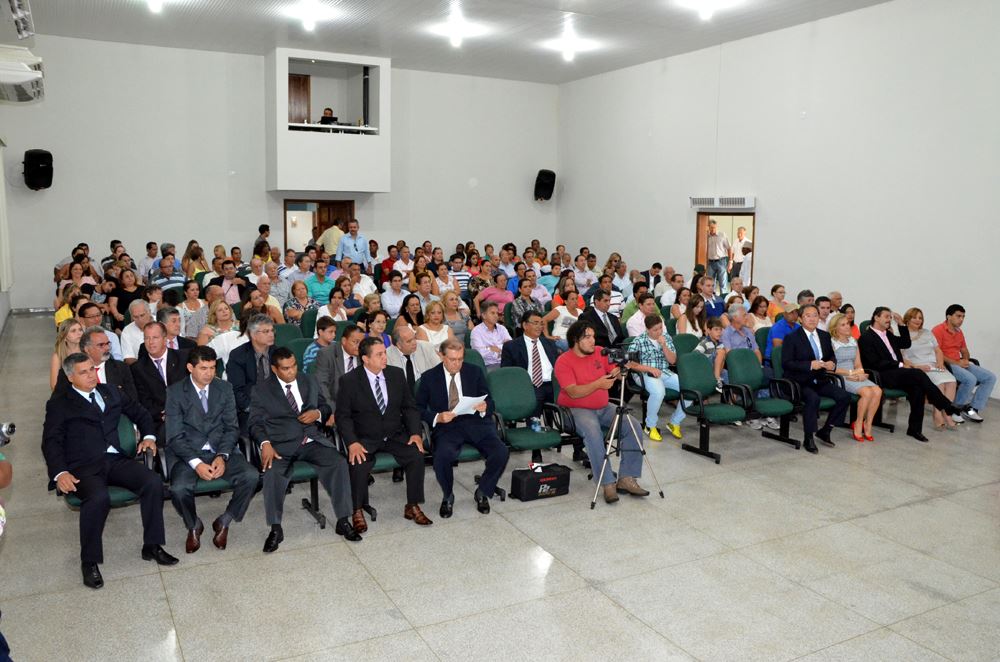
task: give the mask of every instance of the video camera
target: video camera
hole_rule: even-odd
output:
[[[639,356],[638,352],[630,352],[620,347],[606,347],[601,349],[601,355],[607,357],[608,361],[624,369],[629,362],[639,362]]]
[[[11,422],[0,423],[0,447],[4,446],[11,442],[11,439],[15,432],[16,428],[15,424]]]

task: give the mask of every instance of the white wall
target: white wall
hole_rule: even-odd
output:
[[[644,266],[656,258],[689,273],[693,263],[695,212],[687,207],[687,195],[744,194],[757,195],[755,281],[765,287],[782,281],[790,293],[807,286],[819,292],[839,288],[864,317],[879,303],[902,309],[916,304],[936,324],[948,303],[961,302],[970,312],[967,336],[975,354],[994,367],[1000,366],[1000,350],[993,339],[1000,317],[987,292],[1000,233],[990,195],[1000,181],[1000,93],[993,69],[1000,56],[995,30],[1000,23],[1000,4],[990,0],[898,0],[828,19],[560,86],[560,160],[563,185],[558,204],[560,236],[604,251],[620,247],[627,260]]]

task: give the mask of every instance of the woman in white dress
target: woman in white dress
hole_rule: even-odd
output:
[[[428,303],[424,311],[424,323],[419,325],[416,330],[416,340],[428,342],[436,348],[446,340],[455,338],[454,333],[450,327],[444,323],[444,306],[439,300]]]
[[[930,330],[923,328],[924,316],[919,308],[911,308],[902,316],[909,332],[911,343],[910,347],[902,350],[903,366],[922,370],[947,398],[953,401],[956,395],[957,381],[945,365],[943,354],[934,335]],[[934,409],[933,413],[935,429],[953,429],[957,427],[955,421],[941,410]]]
[[[558,305],[543,317],[543,331],[548,338],[554,341],[557,347],[562,351],[568,351],[568,343],[566,339],[567,330],[578,318],[582,311],[579,307],[580,297],[576,291],[568,291],[565,295],[565,301],[563,305]],[[553,323],[552,332],[547,331],[549,322]]]
[[[346,308],[344,306],[344,295],[342,291],[338,289],[331,290],[329,302],[327,305],[320,307],[317,311],[317,320],[323,317],[329,317],[336,321],[347,321],[348,317]],[[318,331],[314,331],[314,338],[318,336]]]
[[[869,379],[863,368],[858,350],[857,341],[852,337],[850,321],[844,314],[836,313],[827,321],[836,360],[835,372],[843,377],[845,390],[858,396],[857,411],[857,419],[852,422],[852,434],[856,441],[874,441],[871,433],[874,418],[882,399],[882,389]]]
[[[703,296],[697,294],[692,296],[683,315],[678,319],[677,328],[677,334],[687,333],[702,338],[707,327],[707,318]]]
[[[670,311],[671,315],[675,320],[679,320],[684,314],[689,303],[692,293],[690,289],[686,287],[682,287],[677,293],[675,303],[671,305]]]

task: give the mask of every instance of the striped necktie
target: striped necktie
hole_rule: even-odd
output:
[[[542,368],[537,339],[533,340],[531,368],[531,376],[533,385],[537,388],[541,386],[543,382]]]

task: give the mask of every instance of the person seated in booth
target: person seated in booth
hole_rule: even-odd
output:
[[[198,516],[195,501],[195,490],[198,479],[208,481],[224,478],[232,485],[233,491],[225,511],[212,522],[213,544],[220,550],[226,549],[230,524],[243,519],[258,485],[258,472],[245,458],[237,446],[239,427],[233,388],[230,384],[216,377],[216,354],[210,347],[200,346],[188,353],[186,364],[187,377],[171,385],[166,392],[166,454],[172,501],[188,532],[185,549],[189,555],[199,550],[204,524]]]
[[[639,360],[635,370],[641,377],[645,388],[649,395],[646,407],[646,419],[644,423],[644,431],[652,441],[663,441],[658,427],[659,409],[665,397],[666,388],[680,391],[679,378],[670,368],[676,361],[676,350],[670,337],[665,331],[663,319],[654,313],[642,316],[644,331],[635,337],[630,346],[630,351],[638,353]],[[683,438],[680,426],[686,415],[679,403],[666,427],[677,440]],[[654,302],[655,298],[649,295]]]
[[[947,308],[945,321],[935,326],[933,332],[943,354],[945,363],[958,381],[959,385],[955,400],[959,407],[963,408],[962,416],[974,422],[982,422],[982,411],[988,402],[996,382],[996,374],[972,361],[970,352],[961,328],[966,315],[964,307],[958,304],[952,304]]]
[[[147,411],[137,402],[121,396],[117,388],[98,383],[94,364],[85,353],[67,355],[62,368],[72,388],[52,395],[47,403],[42,435],[42,450],[49,478],[63,495],[73,493],[80,499],[80,558],[84,586],[100,589],[104,583],[98,565],[104,562],[102,538],[105,523],[110,510],[109,486],[122,486],[138,495],[143,529],[142,558],[163,565],[174,565],[179,561],[164,550],[165,536],[163,520],[163,482],[158,475],[124,453],[119,441],[118,431],[119,419],[123,414],[137,426],[142,437],[136,452],[156,451],[154,424]]]
[[[500,366],[502,348],[505,343],[512,340],[506,327],[498,323],[500,315],[498,305],[492,301],[482,304],[482,322],[473,328],[471,332],[471,345],[482,357],[487,370],[492,370]]]
[[[543,335],[544,323],[542,316],[536,310],[528,310],[520,318],[522,336],[503,345],[501,355],[500,367],[518,367],[526,370],[531,378],[536,398],[536,409],[533,416],[541,415],[543,404],[554,400],[554,392],[552,382],[552,371],[560,352],[555,343]]]
[[[452,517],[454,500],[453,487],[454,481],[452,464],[456,461],[464,443],[475,447],[484,458],[486,466],[474,494],[477,509],[482,515],[490,512],[490,501],[509,458],[509,451],[499,438],[492,416],[494,406],[483,372],[476,366],[464,363],[464,346],[453,338],[440,344],[441,364],[423,373],[416,397],[416,405],[422,418],[432,429],[431,435],[434,445],[434,471],[443,494],[439,514],[444,518]],[[456,415],[454,410],[462,396],[477,397],[486,395],[486,399],[475,406],[475,413]]]

